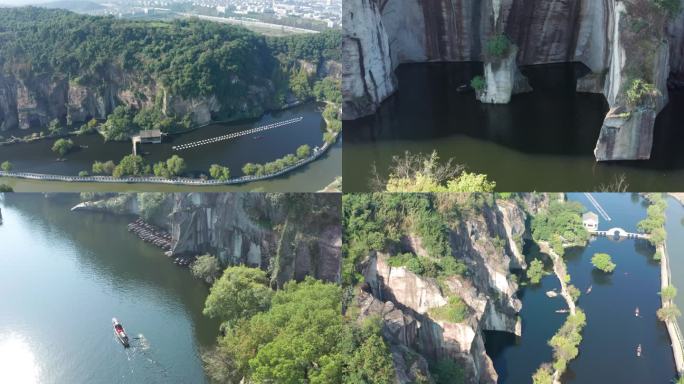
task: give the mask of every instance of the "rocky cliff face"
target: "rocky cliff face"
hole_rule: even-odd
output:
[[[224,266],[242,264],[270,271],[274,284],[281,285],[290,280],[300,280],[309,275],[325,281],[340,282],[341,248],[340,198],[331,194],[317,194],[309,196],[305,205],[307,215],[301,215],[301,209],[291,209],[292,202],[283,201],[282,195],[255,193],[175,193],[166,194],[156,214],[150,219],[155,225],[165,228],[171,233],[173,241],[171,252],[173,256],[210,254],[218,257]],[[71,209],[108,212],[119,214],[140,215],[142,208],[136,194],[120,194],[80,204]]]
[[[455,360],[465,369],[467,383],[496,383],[497,375],[484,347],[484,331],[491,330],[521,334],[521,325],[518,315],[522,305],[516,294],[518,287],[510,272],[511,268],[519,268],[525,263],[520,248],[521,239],[526,236],[525,213],[520,203],[509,201],[500,201],[493,207],[485,206],[479,213],[473,214],[451,229],[450,238],[454,256],[466,263],[468,272],[464,276],[453,275],[439,283],[434,279],[420,276],[403,267],[393,267],[388,264],[388,255],[380,253],[371,255],[364,271],[365,283],[363,291],[358,293],[357,300],[361,317],[376,315],[384,319],[384,335],[391,342],[394,360],[400,383],[410,383],[420,373],[424,358],[436,359],[448,357]],[[470,315],[462,322],[456,323],[436,319],[430,314],[430,310],[447,304],[448,296],[459,296],[468,307]],[[424,252],[420,246],[420,239],[411,236],[404,243],[409,250],[419,255]],[[407,356],[416,356],[416,351],[421,358],[408,359]],[[413,360],[413,365],[405,363]]]
[[[104,119],[119,105],[126,105],[138,108],[154,106],[158,99],[164,113],[171,115],[184,116],[190,113],[194,123],[201,124],[211,121],[214,116],[222,111],[223,107],[215,95],[193,98],[184,98],[172,95],[160,84],[154,81],[141,82],[135,73],[125,74],[115,68],[110,68],[107,76],[99,86],[85,86],[58,76],[40,76],[25,78],[10,73],[0,74],[0,131],[16,129],[45,128],[51,120],[57,119],[64,123],[80,124],[93,118]],[[239,112],[249,114],[253,111],[263,111],[273,90],[272,84],[264,87],[255,87],[244,98]]]
[[[488,102],[506,102],[507,96],[513,90],[511,73],[516,66],[560,62],[583,62],[593,73],[578,84],[578,90],[605,93],[611,107],[625,107],[625,103],[617,99],[623,92],[627,78],[634,75],[629,61],[643,62],[644,52],[635,48],[633,29],[640,23],[651,26],[635,36],[656,55],[642,71],[642,76],[660,91],[661,96],[650,111],[635,111],[633,119],[617,124],[610,120],[603,126],[595,153],[597,160],[641,159],[650,157],[653,125],[657,114],[666,103],[667,91],[666,85],[669,72],[672,84],[681,84],[684,80],[684,13],[664,24],[646,16],[642,22],[632,18],[625,23],[624,13],[635,15],[654,7],[651,1],[643,0],[430,0],[368,0],[349,2],[344,15],[365,13],[373,16],[359,22],[376,22],[365,26],[353,25],[359,52],[370,48],[368,41],[389,41],[389,50],[376,51],[375,62],[395,68],[402,63],[436,61],[485,61],[483,53],[487,40],[496,33],[505,33],[518,48],[516,60],[498,71],[489,66],[489,78],[502,84],[488,86],[481,100]],[[366,108],[348,109],[343,118],[352,119],[372,113],[377,106],[378,99],[373,99]],[[362,76],[358,66],[345,65],[345,77],[354,84]],[[379,84],[392,83],[392,72],[375,71],[375,82]],[[355,104],[363,104],[369,97],[354,93]],[[660,46],[650,46],[652,41],[665,42]],[[385,73],[385,77],[379,80],[377,75]],[[345,29],[345,42],[350,38]],[[367,94],[374,94],[371,87]]]
[[[224,265],[243,264],[271,271],[274,282],[280,285],[289,280],[295,279],[300,280],[307,276],[312,276],[322,280],[340,282],[340,270],[341,227],[339,218],[311,215],[305,220],[295,217],[281,204],[272,204],[266,195],[243,193],[211,194],[174,194],[173,210],[170,215],[170,227],[174,242],[172,254],[200,254],[209,253],[218,257]]]
[[[343,3],[344,12],[343,16],[344,36],[342,47],[343,61],[342,87],[345,91],[343,102],[343,118],[350,119],[369,114],[376,110],[382,102],[396,90],[396,81],[394,77],[388,36],[384,29],[381,14],[381,4],[375,0],[350,0]]]

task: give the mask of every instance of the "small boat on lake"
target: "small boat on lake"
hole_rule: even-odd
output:
[[[112,323],[115,335],[125,348],[127,348],[130,346],[129,341],[129,339],[121,323],[115,318],[112,318]]]
[[[593,289],[593,285],[591,285],[587,288],[586,293],[586,294],[590,294],[591,293]]]
[[[636,307],[635,312],[635,317],[639,317],[640,316],[640,312],[639,307]]]
[[[571,312],[567,309],[559,309],[554,312],[558,313],[567,313]]]
[[[642,347],[640,343],[637,348],[636,355],[637,353],[637,357],[641,357],[642,351]]]

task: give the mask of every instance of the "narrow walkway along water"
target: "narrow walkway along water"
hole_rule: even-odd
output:
[[[660,304],[660,265],[652,259],[654,249],[646,240],[626,239],[619,241],[601,236],[592,240],[587,247],[568,249],[565,258],[572,283],[583,292],[577,305],[586,312],[587,320],[578,358],[569,363],[568,370],[562,379],[563,383],[591,384],[596,383],[668,383],[677,375],[666,327],[655,316]],[[551,349],[546,343],[560,326],[566,315],[554,312],[565,305],[561,298],[547,298],[543,293],[559,286],[555,276],[545,276],[540,287],[525,287],[520,294],[523,304],[523,334],[518,344],[498,345],[498,349],[493,349],[488,336],[488,349],[501,376],[500,383],[520,383],[531,382],[531,376],[541,363],[550,361]],[[635,233],[638,221],[646,217],[646,204],[640,196],[635,194],[592,194],[612,218],[611,222],[600,221],[599,228],[620,227]],[[596,271],[591,264],[591,257],[598,252],[610,254],[617,265],[615,272],[609,275]],[[569,199],[581,202],[590,210],[595,210],[584,194],[569,194]],[[635,356],[638,344],[644,349],[641,357]],[[637,306],[640,313],[639,317],[634,316]],[[586,292],[592,286],[591,294]]]
[[[251,121],[232,124],[214,124],[190,132],[168,137],[160,144],[145,144],[139,150],[150,164],[167,159],[175,154],[185,158],[188,174],[207,174],[211,164],[219,164],[230,167],[232,177],[242,176],[241,168],[246,163],[266,163],[295,152],[298,146],[307,143],[310,147],[321,146],[325,123],[320,113],[321,105],[314,103],[307,103],[287,110],[270,113]],[[66,161],[56,161],[57,155],[51,150],[54,140],[50,139],[27,143],[0,146],[0,162],[8,160],[13,163],[15,171],[62,175],[77,175],[81,170],[90,171],[94,161],[112,161],[117,162],[124,156],[132,153],[132,145],[130,141],[114,142],[105,142],[99,134],[89,134],[71,137],[79,149],[65,156]],[[218,137],[301,117],[297,122],[280,128],[239,137],[226,141],[218,141],[180,151],[173,150],[173,146],[182,146],[199,141]]]
[[[200,350],[214,343],[218,324],[203,317],[201,313],[208,290],[204,284],[192,278],[186,269],[175,266],[155,247],[143,242],[126,229],[130,218],[84,212],[72,213],[68,209],[79,200],[76,196],[54,196],[47,198],[39,194],[15,195],[0,200],[4,222],[0,227],[0,259],[4,265],[0,269],[0,290],[2,297],[0,308],[0,354],[9,367],[15,367],[23,377],[32,376],[40,383],[202,383],[206,381],[199,356]],[[133,340],[131,349],[125,350],[114,337],[110,319],[115,316],[120,320]]]
[[[680,309],[684,309],[684,259],[683,255],[684,251],[684,205],[681,203],[684,202],[684,195],[680,193],[677,199],[671,196],[667,198],[668,204],[666,212],[666,230],[668,235],[666,241],[671,278],[671,284],[678,288],[678,294],[675,299],[675,303]],[[684,318],[678,317],[678,323],[680,332],[684,330]],[[684,344],[681,348],[684,349]]]

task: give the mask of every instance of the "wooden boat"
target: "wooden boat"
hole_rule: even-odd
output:
[[[129,343],[129,339],[121,323],[115,318],[113,318],[112,321],[114,332],[117,338],[122,344],[125,348],[127,348],[131,345]]]

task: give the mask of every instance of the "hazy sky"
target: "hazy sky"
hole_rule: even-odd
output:
[[[0,5],[19,5],[38,4],[47,2],[50,0],[0,0]]]

